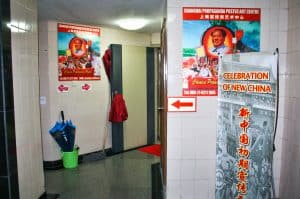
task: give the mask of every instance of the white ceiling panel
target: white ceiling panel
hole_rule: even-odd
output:
[[[39,20],[56,20],[61,22],[76,23],[91,25],[119,28],[116,23],[117,20],[124,18],[129,18],[138,17],[144,18],[149,21],[148,25],[141,29],[135,32],[144,32],[149,33],[160,32],[161,23],[163,18],[165,15],[165,0],[38,0],[39,16]]]

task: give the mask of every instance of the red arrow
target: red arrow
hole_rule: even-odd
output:
[[[192,107],[193,106],[193,102],[180,102],[180,100],[178,100],[175,102],[171,104],[176,107],[178,109],[180,109],[180,107]]]

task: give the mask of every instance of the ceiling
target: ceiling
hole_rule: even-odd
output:
[[[165,15],[164,10],[165,4],[165,0],[38,0],[38,16],[40,21],[45,20],[56,20],[62,22],[75,23],[87,25],[91,25],[115,28],[119,28],[115,21],[124,18],[142,17],[149,21],[149,24],[143,28],[134,32],[152,33],[156,32],[160,32],[162,19]]]

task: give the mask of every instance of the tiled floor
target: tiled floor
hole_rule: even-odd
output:
[[[46,193],[56,193],[60,194],[59,199],[151,199],[151,164],[159,162],[159,158],[136,150],[125,152],[125,153],[107,157],[103,160],[82,163],[75,169],[65,169],[45,171],[46,189]]]

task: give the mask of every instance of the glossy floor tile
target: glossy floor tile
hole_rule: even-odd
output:
[[[137,199],[151,199],[151,165],[160,161],[158,157],[135,150],[127,152],[109,157],[107,157],[103,160],[91,162],[85,162],[81,164],[75,169],[65,169],[45,171],[46,193],[56,193],[60,194],[59,199]]]

